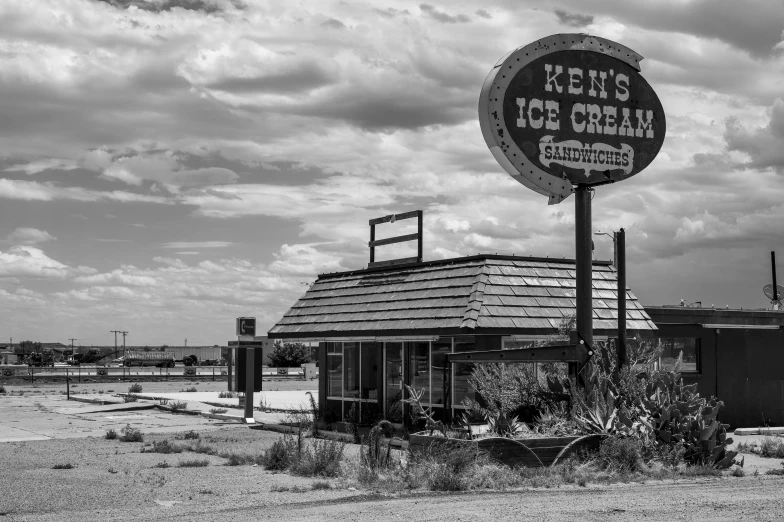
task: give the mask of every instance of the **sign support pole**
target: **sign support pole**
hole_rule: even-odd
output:
[[[592,230],[591,203],[592,189],[585,185],[578,185],[575,189],[575,229],[576,251],[576,330],[582,337],[585,344],[578,343],[578,358],[577,379],[579,383],[585,383],[579,373],[588,358],[588,346],[593,347],[592,300]]]
[[[625,243],[625,231],[622,227],[616,234],[616,257],[617,279],[618,303],[618,343],[617,347],[618,367],[619,369],[624,366],[627,362],[626,323],[626,266]]]
[[[245,385],[246,383],[245,398],[245,414],[244,412],[245,423],[250,424],[255,423],[253,412],[254,386],[255,377],[254,366],[254,359],[255,351],[253,346],[249,346],[246,350],[246,355],[245,359],[246,367]]]

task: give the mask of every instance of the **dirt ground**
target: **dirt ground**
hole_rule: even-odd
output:
[[[745,477],[700,478],[658,482],[578,486],[568,485],[553,489],[527,488],[513,491],[454,494],[428,493],[378,495],[357,489],[338,479],[319,480],[269,472],[258,466],[229,466],[226,457],[190,452],[166,454],[141,452],[155,441],[168,440],[173,443],[194,446],[196,440],[181,440],[185,431],[198,431],[201,442],[226,455],[259,455],[282,435],[234,423],[228,424],[190,415],[175,415],[155,409],[105,414],[66,414],[66,407],[75,403],[64,400],[60,384],[36,386],[5,386],[13,397],[0,397],[0,423],[12,426],[31,421],[33,427],[61,432],[54,438],[0,443],[0,520],[227,520],[274,520],[279,521],[320,520],[360,521],[371,520],[571,520],[784,520],[784,477],[764,475],[767,469],[781,468],[781,460],[746,455]],[[145,392],[176,392],[188,385],[204,391],[224,391],[226,383],[192,382],[143,382]],[[106,428],[117,428],[130,422],[145,432],[145,442],[123,442],[103,438]],[[130,382],[115,383],[83,383],[75,391],[110,394],[127,390]],[[315,382],[283,381],[265,383],[265,389],[315,389]],[[206,460],[206,467],[180,467],[181,461]],[[358,446],[347,445],[347,455],[356,457]],[[736,437],[736,441],[750,442],[754,437]],[[70,429],[92,431],[68,435]],[[52,469],[69,463],[73,469]]]

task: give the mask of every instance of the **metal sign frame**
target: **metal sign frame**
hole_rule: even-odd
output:
[[[543,170],[533,162],[529,158],[513,139],[510,131],[506,126],[503,107],[505,94],[517,73],[530,63],[549,54],[561,51],[588,51],[602,54],[617,59],[631,67],[638,74],[640,70],[639,62],[643,59],[641,55],[618,43],[599,37],[582,34],[555,34],[512,51],[497,62],[485,81],[481,93],[479,103],[479,119],[483,136],[494,157],[509,175],[525,186],[549,198],[549,204],[558,204],[574,192],[573,182],[565,177],[561,178]],[[664,125],[664,113],[662,109],[660,116]],[[609,183],[616,180],[609,179],[603,183]],[[593,182],[591,186],[601,184]]]
[[[414,263],[420,263],[423,259],[423,210],[417,210],[404,213],[389,215],[380,218],[376,218],[369,220],[370,232],[370,240],[368,243],[370,250],[370,254],[368,268]],[[417,256],[377,262],[375,260],[375,248],[379,246],[414,240],[417,240]],[[399,220],[414,218],[415,216],[418,220],[417,233],[397,236],[379,240],[375,240],[375,226],[379,224],[388,222],[393,223]]]

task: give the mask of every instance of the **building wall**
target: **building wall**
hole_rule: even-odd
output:
[[[659,329],[658,337],[693,337],[700,340],[700,367],[698,373],[683,373],[684,383],[697,383],[700,395],[707,398],[716,397],[724,402],[724,408],[720,414],[720,421],[730,424],[731,428],[760,426],[766,424],[774,426],[784,426],[784,332],[780,329],[768,329],[754,328],[757,321],[768,327],[772,321],[770,317],[755,317],[751,314],[743,315],[736,312],[734,316],[725,314],[722,318],[710,313],[698,318],[708,325],[663,323],[652,313]],[[681,316],[667,315],[668,320],[695,320],[694,316],[687,311]],[[783,314],[772,319],[780,321],[784,318]],[[732,328],[718,326],[721,324],[737,326]]]

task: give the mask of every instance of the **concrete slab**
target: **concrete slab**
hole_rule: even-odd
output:
[[[266,391],[254,394],[254,406],[258,407],[263,405],[265,410],[289,410],[310,409],[310,399],[306,391]],[[239,398],[219,398],[219,392],[178,392],[176,393],[140,393],[135,395],[141,398],[151,400],[167,399],[171,401],[177,401],[198,402],[209,406],[208,410],[217,406],[234,407],[239,407]],[[311,392],[316,403],[318,401],[318,392]]]
[[[739,428],[734,431],[735,436],[765,435],[773,436],[780,435],[784,435],[784,427],[767,427],[763,428]]]
[[[151,403],[143,402],[134,402],[132,403],[108,404],[104,405],[88,403],[82,403],[79,407],[65,408],[55,408],[56,413],[70,415],[92,413],[108,413],[130,411],[154,409],[155,405]]]

